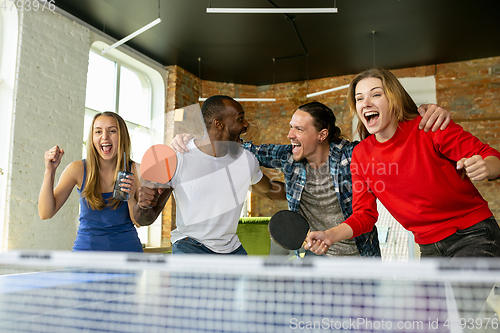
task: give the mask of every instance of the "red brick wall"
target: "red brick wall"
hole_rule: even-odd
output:
[[[438,103],[452,112],[452,118],[467,130],[484,142],[500,151],[500,56],[470,61],[436,65],[436,79],[437,99]],[[489,206],[498,221],[500,221],[500,180],[484,181],[476,183],[478,189],[485,199],[489,202]]]
[[[201,91],[204,98],[218,93],[236,97],[247,97],[276,98],[276,102],[242,102],[250,127],[244,139],[253,141],[257,144],[270,143],[285,144],[289,142],[286,137],[291,116],[298,106],[316,100],[329,106],[335,113],[338,125],[347,139],[351,139],[352,125],[346,99],[347,89],[307,99],[306,94],[347,84],[353,79],[356,73],[345,76],[298,82],[283,83],[272,86],[253,86],[204,81],[200,88],[200,79],[176,66],[170,67],[167,98],[167,113],[177,108],[196,103]],[[452,112],[453,119],[473,134],[496,149],[500,150],[500,66],[500,57],[394,70],[395,75],[399,77],[421,77],[433,75],[436,77],[437,103]],[[479,190],[488,202],[494,214],[500,221],[500,180],[475,183]],[[251,210],[253,216],[269,216],[278,210],[287,208],[286,203],[275,204],[269,200],[253,196]],[[283,180],[282,174],[273,170],[262,170],[271,178]],[[164,226],[165,237],[169,236],[170,226]],[[170,213],[164,221],[168,225],[168,219],[174,217],[174,213]],[[165,142],[169,142],[168,134],[173,132],[167,132]],[[166,128],[173,126],[167,123]]]

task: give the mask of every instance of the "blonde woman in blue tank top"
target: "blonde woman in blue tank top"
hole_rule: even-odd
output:
[[[132,209],[137,202],[137,195],[136,190],[139,186],[139,181],[133,176],[129,176],[120,183],[121,190],[129,194],[128,201],[119,201],[112,198],[113,189],[119,171],[125,169],[124,163],[133,174],[137,175],[136,164],[130,158],[131,143],[126,124],[120,116],[112,112],[104,112],[96,115],[93,119],[87,143],[87,159],[75,161],[68,165],[61,175],[58,184],[54,187],[56,169],[59,166],[65,150],[55,146],[44,154],[45,166],[44,178],[39,197],[38,210],[41,219],[51,219],[64,204],[75,186],[80,194],[80,209],[78,234],[74,244],[73,251],[123,251],[142,252],[142,246],[138,237],[133,218]],[[122,158],[125,151],[127,162]]]

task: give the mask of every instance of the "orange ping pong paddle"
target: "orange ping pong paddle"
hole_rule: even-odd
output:
[[[175,151],[169,146],[162,144],[157,144],[150,147],[145,153],[142,159],[140,167],[140,171],[142,179],[147,182],[152,183],[154,187],[159,188],[164,187],[168,187],[167,183],[172,179],[175,174],[177,166],[177,157]]]

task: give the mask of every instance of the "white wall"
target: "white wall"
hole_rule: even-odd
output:
[[[426,77],[416,77],[400,78],[399,80],[404,88],[410,95],[416,104],[418,106],[422,104],[437,103],[436,90],[436,83],[435,76],[428,76]]]
[[[55,217],[45,221],[40,220],[37,209],[38,195],[43,178],[44,168],[43,153],[54,145],[59,145],[66,151],[56,176],[58,180],[63,169],[71,162],[81,158],[86,80],[90,42],[90,31],[55,12],[48,11],[28,12],[19,12],[19,49],[17,65],[17,75],[10,172],[10,185],[7,190],[8,202],[8,213],[4,221],[5,239],[3,247],[9,249],[50,249],[71,250],[76,234],[78,210],[78,198],[75,191]]]

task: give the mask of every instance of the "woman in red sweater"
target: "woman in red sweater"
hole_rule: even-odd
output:
[[[353,214],[343,223],[324,232],[311,232],[306,240],[306,248],[321,255],[335,242],[353,237],[371,230],[378,217],[376,202],[377,198],[406,229],[412,231],[424,257],[436,256],[451,257],[500,257],[500,229],[487,204],[471,181],[497,178],[500,174],[500,153],[482,142],[452,121],[445,131],[429,132],[418,131],[417,106],[395,76],[388,69],[376,68],[361,73],[353,80],[348,90],[348,100],[351,112],[355,112],[359,120],[358,131],[363,141],[354,149],[351,164],[353,191]]]

